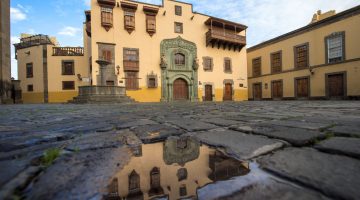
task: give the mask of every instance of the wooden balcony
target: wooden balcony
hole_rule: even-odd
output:
[[[84,56],[84,48],[82,47],[53,47],[53,56]]]
[[[243,36],[239,34],[247,29],[248,28],[244,25],[240,24],[213,17],[211,17],[204,23],[209,27],[209,30],[206,34],[206,44],[207,46],[211,45],[214,48],[216,45],[218,48],[223,47],[224,50],[227,49],[231,50],[232,49],[235,51],[241,51],[241,50],[245,45],[246,47],[246,36]]]
[[[214,48],[216,45],[219,49],[222,45],[223,49],[229,49],[229,50],[233,49],[234,51],[238,50],[239,52],[245,45],[246,47],[246,37],[244,36],[238,35],[234,33],[229,33],[221,31],[209,30],[206,34],[206,44],[207,46],[211,45]]]
[[[123,63],[124,67],[124,71],[139,71],[139,62],[137,61],[128,61],[124,60]]]

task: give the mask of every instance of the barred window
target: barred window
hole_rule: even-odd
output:
[[[230,58],[225,58],[224,61],[224,70],[227,74],[228,73],[232,72],[232,63]]]
[[[304,68],[308,67],[308,45],[306,44],[304,45],[303,45],[295,47],[295,68]]]
[[[33,90],[33,85],[27,85],[27,90],[28,92],[32,92]]]
[[[175,6],[175,14],[179,16],[182,16],[182,7],[180,6]]]
[[[203,63],[204,71],[212,71],[213,69],[213,58],[209,57],[204,57],[203,59]]]
[[[281,52],[276,52],[278,53],[272,53],[271,56],[271,72],[274,73],[281,72],[282,70],[282,63]]]
[[[328,49],[327,48],[328,54],[328,62],[331,63],[338,62],[343,60],[343,35],[337,35],[335,36],[331,36],[331,37],[327,39],[327,43]]]
[[[253,77],[260,76],[261,74],[261,58],[259,57],[260,58],[256,58],[252,60],[253,72]]]

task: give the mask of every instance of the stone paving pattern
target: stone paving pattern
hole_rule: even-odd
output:
[[[138,144],[162,141],[171,136],[190,135],[209,145],[223,148],[231,155],[241,160],[251,161],[258,164],[263,173],[269,174],[272,178],[265,181],[256,177],[246,177],[250,180],[245,187],[234,190],[232,195],[216,196],[217,199],[359,199],[360,192],[360,101],[275,101],[269,102],[188,103],[153,104],[74,105],[68,104],[38,105],[18,105],[0,106],[0,199],[11,199],[21,197],[28,199],[101,199],[112,176],[129,161],[131,147]],[[44,167],[40,161],[45,151],[52,148],[61,149],[61,155],[48,167]]]

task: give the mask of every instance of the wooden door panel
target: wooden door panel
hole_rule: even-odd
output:
[[[283,96],[283,91],[282,87],[283,89],[282,82],[280,81],[275,81],[273,82],[272,83],[272,97],[276,99],[284,97]]]
[[[227,101],[231,101],[232,99],[232,84],[228,83],[224,85],[226,86],[225,87],[224,98],[223,99]]]
[[[329,75],[328,78],[328,83],[329,97],[343,97],[344,95],[344,78],[343,74],[336,74],[334,75]]]
[[[297,79],[296,82],[296,87],[297,91],[295,92],[297,92],[296,97],[301,98],[305,98],[309,97],[309,79],[307,78],[303,78],[301,79]]]
[[[173,88],[173,94],[174,100],[187,100],[188,98],[188,86],[185,80],[181,79],[178,79],[174,81]]]
[[[206,85],[205,88],[205,101],[212,101],[212,95],[213,97],[212,90],[212,85]]]
[[[261,84],[254,84],[253,86],[253,90],[254,100],[260,100],[262,97]]]

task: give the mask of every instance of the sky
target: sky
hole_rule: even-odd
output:
[[[326,11],[333,10],[340,12],[355,6],[360,5],[360,0],[181,0],[188,3],[192,3],[194,7],[194,11],[240,23],[248,26],[247,33],[247,42],[249,47],[304,26],[309,24],[314,13],[318,10]],[[10,10],[11,16],[11,44],[19,42],[20,33],[40,34],[44,34],[56,37],[62,46],[83,46],[83,42],[82,25],[85,19],[84,15],[84,11],[90,9],[90,0],[11,0],[11,6]],[[12,48],[12,77],[17,78],[17,63],[14,57],[14,51]],[[141,0],[144,2],[161,5],[162,0]]]

